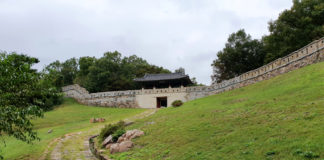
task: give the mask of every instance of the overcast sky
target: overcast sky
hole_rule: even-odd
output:
[[[39,58],[41,62],[35,66],[40,70],[47,64],[56,60],[63,61],[73,57],[90,56],[101,57],[105,51],[118,51],[127,56],[135,54],[145,59],[150,63],[166,68],[172,71],[183,66],[190,77],[196,77],[199,83],[210,84],[211,80],[212,69],[210,65],[216,57],[216,53],[223,48],[229,34],[243,28],[254,38],[258,38],[268,33],[267,25],[268,21],[276,19],[281,11],[292,6],[292,0],[51,0],[0,0],[0,50],[10,52],[14,51]]]

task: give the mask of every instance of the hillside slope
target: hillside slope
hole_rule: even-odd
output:
[[[324,63],[318,63],[250,86],[196,100],[189,102],[178,108],[172,108],[162,109],[152,116],[142,120],[129,127],[142,129],[146,135],[140,138],[135,140],[136,147],[128,152],[111,156],[116,159],[122,159],[126,157],[137,159],[259,159],[291,159],[324,158]]]

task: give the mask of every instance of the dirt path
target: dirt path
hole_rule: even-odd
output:
[[[76,160],[84,160],[82,159],[89,160],[96,160],[96,159],[92,154],[89,148],[89,144],[88,139],[91,135],[98,134],[100,130],[104,125],[100,125],[93,128],[87,131],[83,131],[75,133],[70,133],[65,135],[61,138],[54,139],[51,143],[49,143],[48,147],[39,160],[44,160],[48,159],[55,160],[63,160],[67,159]],[[132,122],[138,119],[141,119],[149,116],[155,113],[158,110],[152,109],[150,109],[134,116],[124,119],[125,122]]]

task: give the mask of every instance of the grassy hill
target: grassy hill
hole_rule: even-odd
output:
[[[141,120],[129,127],[142,129],[146,135],[135,140],[136,147],[131,151],[111,156],[116,159],[152,159],[249,159],[253,160],[268,159],[310,159],[315,158],[324,159],[324,63],[318,63],[250,86],[196,100],[189,102],[178,108],[168,108],[159,110],[155,115]]]
[[[118,121],[123,119],[127,117],[133,116],[142,112],[146,110],[142,109],[121,109],[115,108],[93,107],[78,104],[72,99],[65,99],[63,104],[59,106],[52,111],[45,113],[44,118],[34,120],[33,122],[35,129],[36,129],[41,140],[33,143],[35,144],[28,144],[9,137],[3,137],[6,142],[5,148],[1,141],[0,144],[0,154],[2,154],[6,160],[9,159],[36,159],[41,156],[44,151],[51,141],[68,133],[90,130],[88,129],[92,128],[99,127],[103,125],[102,123],[98,123],[94,124],[89,123],[90,118],[97,118],[101,117],[106,119],[105,123],[109,123]],[[53,132],[49,134],[47,133],[49,129],[53,129]],[[83,142],[84,138],[79,141]]]

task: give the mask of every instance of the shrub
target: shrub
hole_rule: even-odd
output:
[[[172,106],[174,107],[178,107],[184,104],[183,103],[181,100],[174,100],[176,101],[172,102]]]
[[[112,134],[112,140],[113,142],[117,142],[118,138],[123,135],[126,131],[122,128],[120,129],[119,129]]]
[[[107,137],[110,135],[114,134],[117,130],[124,129],[125,123],[124,121],[119,121],[118,123],[114,124],[105,125],[105,127],[101,129],[98,139],[101,144],[105,139]]]

